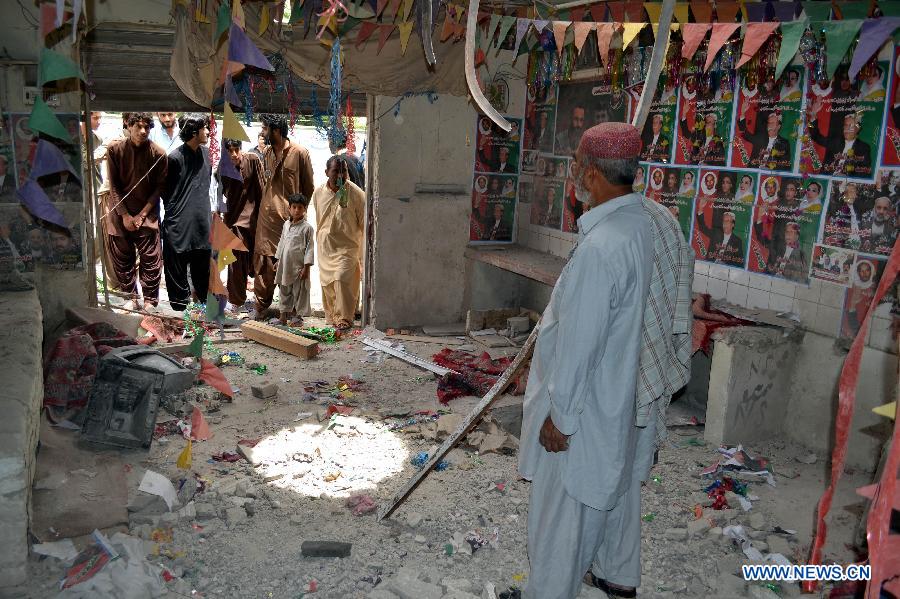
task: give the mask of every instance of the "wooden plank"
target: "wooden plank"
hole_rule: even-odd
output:
[[[385,342],[366,337],[361,342],[368,347],[381,351],[414,365],[430,371],[439,376],[443,376],[454,371],[451,369],[445,368],[423,359],[413,354],[396,349],[390,346]]]
[[[532,355],[540,326],[536,326],[530,334],[524,345],[517,355],[497,381],[450,436],[446,439],[425,464],[390,501],[379,509],[378,520],[386,518],[408,497],[435,466],[441,460],[447,455],[475,425],[492,404],[505,390],[520,372]]]
[[[318,343],[310,339],[273,327],[261,322],[252,321],[244,323],[241,327],[241,331],[246,338],[275,349],[294,355],[303,359],[310,359],[316,356],[318,352]]]

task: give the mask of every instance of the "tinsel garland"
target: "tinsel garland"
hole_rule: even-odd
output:
[[[209,151],[210,163],[212,171],[215,172],[219,162],[221,149],[217,134],[218,130],[215,114],[211,111],[209,118]]]
[[[348,93],[346,109],[346,148],[348,153],[352,154],[356,154],[355,126],[354,121],[354,116],[351,99]]]
[[[331,56],[331,69],[330,90],[328,110],[329,121],[328,134],[328,140],[333,143],[338,142],[343,133],[341,123],[341,95],[342,78],[341,49],[340,38],[336,37],[333,42]]]

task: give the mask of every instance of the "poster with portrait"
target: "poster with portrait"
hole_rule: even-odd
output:
[[[803,151],[810,156],[812,173],[868,180],[874,179],[877,158],[880,146],[890,62],[886,61],[868,63],[852,82],[849,77],[847,63],[838,67],[832,81],[809,81],[806,114],[808,138]]]
[[[748,270],[781,278],[802,284],[808,283],[811,257],[818,233],[824,198],[827,191],[827,181],[821,179],[788,177],[760,174],[759,189],[753,215],[752,232]]]
[[[589,81],[570,81],[559,85],[558,113],[556,119],[553,153],[558,156],[574,156],[583,132],[594,125],[611,121],[622,122],[626,120],[628,109],[628,95],[622,91],[614,91],[610,84],[590,79]]]
[[[519,151],[521,140],[521,119],[504,116],[511,123],[511,130],[508,134],[502,130],[489,118],[485,116],[478,116],[476,128],[476,147],[475,172],[514,174],[519,173]]]
[[[641,161],[660,163],[670,163],[672,159],[672,152],[675,145],[675,136],[676,126],[675,119],[677,112],[677,89],[669,79],[665,84],[661,83],[657,88],[655,97],[651,105],[641,136],[642,140]],[[631,101],[631,113],[633,114],[643,90],[643,83],[628,89]]]
[[[534,150],[542,152],[553,153],[554,125],[556,117],[557,97],[557,85],[546,86],[528,85],[526,93],[526,106],[524,123],[523,150]]]
[[[83,259],[81,233],[81,206],[73,204],[56,204],[71,229],[67,232],[57,227],[49,228],[37,221],[19,204],[8,204],[0,208],[0,244],[5,244],[4,255],[8,248],[19,270],[23,272],[34,271],[37,264],[47,265],[59,269],[80,269],[83,265]]]
[[[900,54],[900,46],[894,46],[894,74],[888,99],[887,121],[882,164],[884,166],[900,166],[900,62],[898,58]]]
[[[730,144],[734,93],[733,86],[734,77],[722,77],[715,84],[713,78],[695,73],[685,73],[679,90],[678,122],[674,164],[682,165],[725,166]]]
[[[15,175],[15,158],[12,140],[12,131],[9,113],[4,113],[0,115],[0,203],[16,202],[14,194],[17,187]]]
[[[874,184],[868,184],[851,181],[833,181],[825,216],[825,221],[822,233],[822,242],[830,246],[851,249],[866,253],[886,256],[890,254],[897,236],[896,221],[897,204],[900,200],[896,185],[891,182],[896,179],[896,171],[882,171]]]
[[[564,179],[560,179],[544,177],[535,178],[533,197],[531,207],[530,221],[532,225],[557,230],[561,230],[562,217],[564,198],[566,191],[566,183]]]
[[[28,127],[29,113],[13,113],[10,118],[15,162],[16,179],[19,185],[23,184],[29,177],[36,147],[40,137],[35,135]],[[63,172],[39,178],[39,183],[52,202],[82,202],[82,193],[80,182],[69,173]],[[74,143],[70,144],[48,136],[41,137],[59,148],[77,172],[81,173],[80,122],[77,114],[58,114],[56,115],[66,128]]]
[[[537,160],[540,153],[536,150],[522,150],[522,159],[521,172],[524,174],[533,174],[536,172],[537,164]]]
[[[517,176],[512,175],[475,173],[474,177],[472,197],[472,211],[470,217],[470,243],[512,243],[514,239],[516,207]]]
[[[859,255],[851,270],[850,285],[845,293],[840,325],[839,336],[846,338],[854,338],[859,331],[861,325],[867,314],[886,266],[887,260],[866,257]]]
[[[802,116],[801,108],[803,97],[805,67],[798,65],[789,65],[777,82],[771,73],[762,83],[757,82],[755,77],[746,77],[739,82],[737,114],[730,165],[739,168],[751,168],[781,172],[791,172],[798,157],[798,145]]]
[[[519,177],[518,203],[531,203],[534,191],[534,176],[524,175]]]
[[[693,234],[691,241],[697,260],[733,267],[743,268],[745,263],[749,238],[754,196],[753,191],[756,187],[756,174],[749,172],[701,169],[698,176],[698,186],[694,208]]]
[[[571,159],[567,157],[555,156],[547,154],[539,154],[536,160],[536,165],[534,173],[537,177],[549,177],[559,179],[565,179],[568,173],[569,163]]]
[[[690,239],[692,208],[697,188],[697,168],[683,168],[649,165],[645,167],[649,174],[649,178],[644,189],[644,196],[667,207],[678,221],[686,241]]]
[[[852,268],[857,256],[856,252],[843,248],[837,248],[824,245],[816,244],[813,251],[812,266],[810,277],[846,287],[850,282]]]
[[[644,163],[639,163],[638,167],[635,173],[635,179],[632,186],[632,190],[643,195],[647,185],[647,172],[651,165]]]

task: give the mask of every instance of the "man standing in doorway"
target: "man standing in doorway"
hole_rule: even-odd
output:
[[[349,177],[350,181],[363,190],[365,189],[365,175],[364,166],[359,158],[347,150],[346,143],[346,133],[339,130],[336,134],[336,139],[330,142],[330,149],[332,154],[342,156],[347,164]]]
[[[264,182],[263,193],[259,209],[254,251],[253,267],[255,272],[254,291],[256,298],[256,318],[263,319],[272,302],[276,284],[276,272],[275,255],[285,222],[289,217],[287,197],[299,193],[311,198],[314,189],[312,166],[307,149],[289,140],[287,119],[282,115],[264,115],[261,119],[267,145],[263,162]]]
[[[252,263],[258,213],[263,187],[262,161],[252,152],[241,152],[241,141],[225,138],[223,142],[227,157],[241,175],[242,181],[222,176],[220,167],[220,179],[226,201],[223,221],[246,246],[247,251],[234,250],[235,262],[228,265],[228,277],[227,282],[228,300],[235,311],[240,310],[246,302],[247,278],[252,275],[253,270]]]
[[[151,141],[159,145],[169,154],[173,152],[180,146],[181,142],[179,136],[179,127],[176,113],[172,112],[157,112],[157,117],[160,125],[151,132]]]
[[[125,123],[128,133],[128,138],[111,142],[107,151],[107,160],[109,189],[108,210],[102,217],[115,276],[123,291],[137,295],[136,280],[137,270],[136,261],[140,257],[140,283],[145,301],[153,305],[157,303],[162,269],[158,209],[161,194],[165,188],[168,166],[165,150],[148,139],[154,122],[151,113],[128,113]]]
[[[653,266],[653,233],[639,194],[632,191],[641,145],[640,131],[628,124],[609,122],[587,129],[578,145],[571,173],[576,196],[587,211],[578,219],[579,243],[555,286],[544,315],[533,358],[525,397],[519,468],[523,477],[532,481],[528,521],[528,549],[531,568],[525,599],[574,599],[592,562],[606,581],[621,587],[637,587],[641,574],[623,566],[623,558],[636,549],[623,546],[622,529],[633,480],[636,445],[635,408],[644,308]]]
[[[251,153],[256,155],[262,161],[267,147],[266,138],[264,133],[260,132],[257,137],[257,146],[250,150]]]
[[[359,300],[365,207],[365,193],[349,179],[349,170],[344,156],[336,155],[328,159],[326,171],[328,182],[315,190],[313,197],[316,215],[316,235],[320,277],[326,321],[340,330],[347,330],[352,327]]]
[[[172,308],[177,311],[183,311],[191,300],[191,289],[188,283],[188,268],[196,299],[202,302],[206,301],[209,284],[211,251],[210,240],[210,225],[209,190],[211,178],[211,168],[208,149],[204,146],[208,140],[208,117],[202,114],[188,114],[181,117],[179,122],[181,145],[168,156],[168,173],[166,187],[163,197],[165,216],[163,223],[163,255],[166,286]]]

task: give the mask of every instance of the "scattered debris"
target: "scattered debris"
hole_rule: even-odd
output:
[[[161,474],[147,469],[138,490],[161,497],[166,503],[170,512],[173,506],[177,504],[177,492],[169,479]]]
[[[443,367],[423,359],[398,348],[387,342],[366,337],[362,341],[363,344],[375,350],[389,354],[402,360],[430,371],[440,376],[443,376],[453,371],[451,369]]]
[[[350,556],[352,545],[351,543],[332,541],[304,541],[301,546],[301,552],[304,557],[345,558]]]
[[[346,504],[347,507],[351,508],[353,514],[359,516],[373,512],[377,509],[377,505],[373,499],[367,494],[360,494],[358,495],[354,495],[347,499]]]

